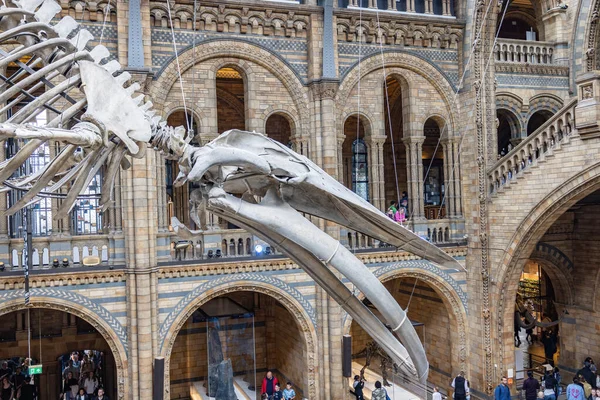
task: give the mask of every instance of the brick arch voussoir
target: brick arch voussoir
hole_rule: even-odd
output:
[[[222,58],[230,60],[237,59],[260,65],[274,75],[287,89],[302,118],[306,120],[309,116],[308,95],[307,90],[300,80],[286,63],[279,59],[271,53],[255,45],[233,40],[222,40],[220,41],[213,41],[196,46],[196,50],[188,49],[179,55],[179,61],[182,73],[195,65],[213,59]],[[168,94],[174,84],[179,78],[177,63],[174,59],[164,70],[161,75],[157,77],[150,90],[150,94],[159,110],[165,102]]]
[[[186,322],[199,307],[209,301],[220,296],[235,292],[246,291],[265,294],[280,302],[292,315],[304,337],[307,353],[308,398],[313,399],[318,399],[318,378],[316,362],[318,355],[316,326],[311,322],[311,318],[301,304],[292,296],[284,290],[267,283],[256,281],[249,281],[229,282],[229,281],[212,288],[191,301],[181,310],[165,335],[165,342],[161,349],[161,354],[165,359],[165,398],[169,398],[170,376],[170,360],[173,348],[178,334]]]
[[[517,290],[520,272],[541,238],[550,227],[561,215],[578,201],[594,191],[600,189],[600,163],[589,167],[572,177],[562,185],[549,194],[535,206],[519,225],[508,244],[493,280],[499,283],[499,289],[496,295],[498,315],[498,335],[502,338],[502,332],[507,330],[512,332],[513,322],[513,314],[512,307],[506,307],[514,301]],[[510,347],[510,342],[500,346],[502,350],[501,359],[504,363],[508,358],[515,357],[510,351],[506,357],[503,350]]]
[[[356,65],[349,71],[341,83],[335,96],[336,104],[346,104],[348,98],[359,79],[359,71],[360,69],[360,79],[376,71],[381,70],[385,67],[386,73],[391,70],[395,74],[400,75],[409,82],[410,87],[410,81],[407,76],[402,74],[402,70],[410,71],[423,77],[435,88],[442,98],[448,110],[449,120],[455,132],[456,119],[459,114],[458,104],[453,101],[454,95],[454,91],[451,85],[441,72],[428,62],[420,58],[410,54],[397,52],[385,52],[383,58],[379,54],[375,54],[361,61],[360,68]],[[342,110],[337,113],[341,116]]]
[[[125,399],[129,398],[130,389],[128,375],[128,364],[127,352],[121,343],[115,332],[104,322],[102,318],[92,311],[87,309],[79,304],[63,299],[51,297],[37,296],[30,297],[30,306],[25,306],[22,298],[14,299],[0,303],[0,316],[13,312],[24,310],[29,308],[48,309],[66,312],[84,320],[97,330],[107,343],[111,351],[114,358],[117,371],[117,393],[119,399]]]
[[[467,312],[463,305],[454,288],[447,283],[442,277],[432,272],[418,268],[403,268],[401,269],[393,269],[379,276],[378,279],[383,283],[394,279],[413,278],[420,280],[431,286],[442,299],[451,317],[456,321],[459,332],[459,342],[457,350],[459,357],[460,369],[467,372]],[[343,330],[344,334],[349,334],[353,319],[348,315],[343,322]],[[360,292],[357,297],[362,301],[365,296]]]

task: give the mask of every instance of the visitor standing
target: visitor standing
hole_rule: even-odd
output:
[[[31,376],[26,376],[23,384],[18,395],[19,400],[34,400],[37,396],[36,387],[33,383]]]
[[[556,397],[555,388],[557,384],[556,380],[553,375],[550,368],[550,370],[546,370],[545,373],[543,384],[544,388],[544,400],[556,400]]]
[[[356,395],[357,400],[364,400],[363,392],[364,384],[364,380],[360,378],[360,376],[359,375],[355,375],[353,385],[354,391],[355,397]]]
[[[103,387],[98,389],[98,394],[95,399],[96,400],[110,400],[108,396],[106,395],[105,395]]]
[[[566,392],[567,400],[584,400],[584,391],[577,376],[576,375],[573,379],[573,383],[569,384],[567,387]]]
[[[528,378],[524,381],[522,388],[525,394],[525,400],[536,400],[538,392],[541,386],[538,380],[533,377],[533,371],[527,371]]]
[[[3,400],[12,400],[14,396],[14,391],[13,386],[9,380],[9,378],[7,375],[3,376],[1,380],[0,393],[0,399]]]
[[[375,388],[376,388],[372,393],[371,399],[374,400],[386,400],[387,398],[387,393],[383,387],[380,381],[376,381],[375,384]]]
[[[294,400],[296,395],[291,382],[287,382],[286,384],[286,388],[283,391],[283,395],[285,400]]]
[[[442,396],[440,392],[438,387],[434,387],[432,395],[432,400],[442,400]]]
[[[263,382],[261,388],[261,394],[265,394],[265,392],[268,396],[270,400],[271,399],[275,391],[275,387],[278,383],[278,382],[277,378],[273,375],[272,371],[269,370],[263,380]]]
[[[581,375],[579,375],[579,379],[582,385],[583,385],[584,393],[585,398],[589,400],[591,396],[592,387],[589,382],[587,382],[585,378]]]
[[[280,385],[278,382],[275,386],[275,390],[273,394],[273,400],[283,400],[283,393],[281,390]]]
[[[92,396],[93,396],[99,385],[97,380],[94,375],[94,372],[89,372],[83,383],[83,387],[85,390],[87,395]]]
[[[508,386],[508,381],[506,377],[502,377],[501,382],[496,388],[494,393],[495,399],[496,400],[511,400],[510,390]]]
[[[588,356],[584,361],[584,365],[582,369],[580,369],[577,373],[578,377],[580,375],[584,377],[585,381],[591,385],[594,389],[596,386],[596,378],[594,373],[592,372],[591,367],[591,363],[592,359]]]
[[[542,342],[544,346],[545,357],[550,365],[554,367],[554,355],[557,351],[557,346],[556,337],[551,330],[546,330],[543,335]]]
[[[467,381],[464,377],[464,373],[462,370],[454,379],[451,384],[454,391],[454,400],[466,400],[469,393],[469,389]]]

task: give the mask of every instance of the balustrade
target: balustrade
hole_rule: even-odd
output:
[[[559,144],[571,136],[575,123],[574,118],[577,99],[574,99],[537,130],[530,135],[497,162],[488,172],[489,188],[490,193],[493,193],[505,185],[519,176],[538,160],[543,158],[547,153],[551,151]]]
[[[545,42],[505,39],[498,39],[495,50],[495,58],[497,62],[519,63],[528,64],[553,64],[554,48],[554,44]]]

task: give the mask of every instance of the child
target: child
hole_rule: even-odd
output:
[[[285,400],[294,400],[296,395],[294,389],[292,388],[292,384],[291,382],[287,382],[286,387],[287,388],[283,390],[283,396]]]
[[[280,384],[278,383],[276,384],[275,385],[275,391],[272,398],[274,400],[283,400],[283,393],[280,388]]]
[[[432,396],[432,400],[442,400],[442,396],[440,392],[439,391],[438,387],[434,387],[434,390]]]
[[[268,395],[267,393],[263,393],[261,396],[261,400],[268,400]]]
[[[405,210],[403,207],[400,207],[398,211],[396,212],[395,221],[403,225],[403,223],[406,219]]]

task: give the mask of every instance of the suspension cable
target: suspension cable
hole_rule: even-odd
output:
[[[108,0],[107,4],[104,10],[104,16],[99,43],[101,46],[103,41],[105,28],[107,21],[107,20],[110,16],[110,10],[111,0]]]
[[[190,122],[188,118],[187,108],[182,76],[180,63],[179,60],[179,56],[174,31],[173,22],[169,0],[166,0],[169,19],[173,47],[175,55],[177,69],[182,99],[184,110],[185,118],[187,129],[189,135],[190,129]]]
[[[493,56],[499,35],[505,18],[506,12],[508,8],[508,3],[504,8],[501,19],[496,32],[493,44],[490,51],[490,55],[489,55],[485,65],[482,77],[482,82],[485,80],[490,63]],[[465,134],[461,134],[459,144],[458,146],[457,159],[459,159],[462,152],[462,146]],[[447,195],[447,191],[446,191],[440,204],[440,207],[438,211],[438,219],[445,200]],[[477,102],[483,91],[483,86],[478,92],[475,99],[475,103]],[[451,175],[454,175],[458,163],[455,163],[452,168],[452,172]],[[502,0],[507,2],[511,0],[509,0]]]
[[[489,0],[488,4],[481,23],[475,33],[469,56],[461,77],[454,93],[453,99],[450,105],[449,111],[452,112],[458,99],[458,95],[466,77],[467,72],[469,71],[472,58],[476,47],[481,39],[481,36],[486,19],[491,7],[493,0]],[[444,135],[448,133],[448,121],[444,121],[444,125],[438,139],[434,152],[427,169],[423,177],[423,184],[425,184],[433,163],[434,157]]]
[[[378,7],[376,11],[377,27],[377,34],[379,37],[379,45],[383,71],[383,82],[385,93],[385,100],[387,111],[387,118],[389,126],[389,134],[391,139],[392,153],[392,158],[393,162],[395,183],[396,191],[396,199],[399,206],[400,202],[400,195],[398,175],[394,137],[391,114],[389,94],[388,92],[387,77],[386,66],[383,48],[383,36],[380,25],[379,10]]]
[[[196,48],[197,34],[196,29],[197,7],[197,0],[194,0],[193,21],[193,32],[192,55],[193,63],[192,67],[195,66],[196,58]],[[195,135],[193,131],[194,127],[195,114],[194,111],[196,109],[198,101],[194,99],[193,103],[191,107],[192,108],[192,112],[190,124],[191,128],[190,129],[190,135],[194,134],[194,136],[197,136],[199,141],[199,135]],[[196,94],[195,87],[195,80],[192,74],[192,94],[194,95]],[[201,145],[200,140],[199,143]]]

